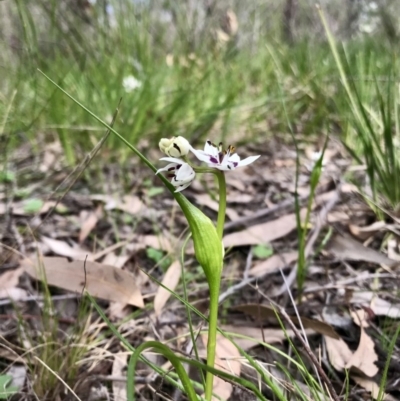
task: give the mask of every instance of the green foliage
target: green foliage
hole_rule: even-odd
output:
[[[215,40],[214,29],[205,29],[196,37],[191,26],[182,17],[185,5],[164,5],[159,11],[173,9],[175,34],[170,41],[170,28],[158,20],[156,14],[144,6],[135,6],[125,1],[126,9],[115,2],[113,18],[103,16],[99,2],[86,17],[74,15],[62,2],[51,0],[33,3],[15,0],[12,7],[14,18],[20,22],[23,49],[18,57],[0,47],[5,55],[4,83],[0,85],[0,108],[7,108],[12,96],[11,89],[17,89],[8,123],[9,133],[24,132],[33,145],[43,145],[43,136],[47,140],[60,139],[70,164],[75,164],[78,150],[91,148],[102,132],[102,127],[92,121],[88,114],[69,101],[37,72],[38,68],[52,78],[83,104],[90,106],[102,120],[108,121],[119,99],[124,97],[116,126],[121,135],[134,145],[143,137],[151,144],[157,143],[160,137],[183,134],[187,139],[198,139],[210,136],[228,140],[231,133],[241,131],[243,140],[285,132],[284,114],[279,100],[282,89],[288,116],[305,135],[316,134],[322,123],[329,127],[337,127],[348,115],[346,93],[341,88],[334,60],[326,43],[320,42],[316,46],[308,40],[299,40],[293,48],[277,40],[277,35],[265,31],[255,46],[222,44]],[[348,45],[346,51],[352,68],[348,73],[356,77],[384,73],[392,61],[388,56],[386,44],[367,38]],[[116,138],[110,138],[107,145],[120,150],[122,160],[131,156]],[[142,84],[129,92],[124,89],[124,79],[130,76],[134,77]],[[378,103],[377,95],[368,90],[360,94]],[[243,29],[253,28],[251,20],[257,15],[250,14]],[[18,137],[10,135],[11,144],[18,145]],[[277,68],[282,78],[281,88],[276,79]],[[37,132],[46,133],[38,137]]]
[[[8,171],[0,171],[0,183],[9,183],[15,181],[15,179],[16,177],[14,172]]]
[[[167,270],[171,263],[171,259],[167,257],[165,257],[164,252],[158,249],[156,249],[152,247],[148,247],[147,249],[146,247],[146,253],[147,257],[154,261],[155,263],[159,264],[162,270],[165,271]]]
[[[273,249],[271,245],[258,245],[253,247],[253,253],[256,258],[261,259],[265,259],[273,255]]]
[[[33,198],[28,200],[24,203],[24,212],[27,213],[35,213],[42,209],[44,202],[40,199]]]
[[[367,52],[360,53],[355,60],[345,48],[341,54],[321,12],[322,18],[336,66],[339,72],[345,95],[337,104],[338,108],[348,124],[346,134],[343,138],[344,143],[351,154],[356,160],[365,164],[369,181],[368,186],[371,190],[374,202],[379,201],[389,204],[392,209],[397,210],[400,203],[400,122],[398,109],[399,105],[398,89],[392,76],[392,71],[397,71],[396,52],[388,52],[383,60],[377,54]],[[364,79],[356,80],[349,78],[360,72],[371,74],[370,82]],[[373,67],[378,58],[385,73],[382,84],[382,77],[377,76],[378,71]]]
[[[18,390],[16,387],[10,386],[11,380],[12,382],[12,377],[9,375],[0,375],[0,400],[6,400],[10,398],[13,394],[15,394]]]

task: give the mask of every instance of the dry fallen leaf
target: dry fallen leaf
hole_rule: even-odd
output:
[[[400,262],[399,246],[399,242],[397,238],[391,238],[393,239],[388,239],[387,243],[387,247],[388,257],[393,260]]]
[[[26,259],[21,262],[25,270],[29,275],[38,280],[43,279],[43,272],[47,283],[70,291],[81,293],[84,288],[93,296],[112,301],[125,303],[142,308],[144,304],[140,290],[137,286],[135,278],[130,273],[112,266],[105,265],[94,262],[86,261],[85,266],[83,261],[75,261],[69,262],[67,259],[58,257],[44,257],[38,264]],[[40,267],[44,268],[42,273]]]
[[[117,268],[122,268],[131,257],[131,255],[117,255],[113,252],[109,252],[102,261],[102,264],[113,266]]]
[[[366,333],[365,328],[369,326],[368,321],[368,312],[362,310],[352,312],[353,321],[360,327],[361,331],[359,344],[356,350],[348,361],[346,367],[349,368],[354,368],[358,371],[362,372],[365,376],[371,377],[375,376],[378,372],[378,368],[375,362],[378,361],[378,357],[375,351],[375,345],[373,341],[370,336]]]
[[[236,347],[231,341],[220,334],[217,334],[216,354],[215,367],[217,369],[225,371],[236,376],[240,376],[241,367],[240,358],[241,357],[240,353]],[[221,400],[228,400],[232,392],[233,388],[231,383],[216,376],[214,377],[213,392],[215,395],[219,396]],[[208,336],[204,333],[201,337],[205,347],[207,347]],[[219,401],[219,398],[213,396],[212,401]]]
[[[218,212],[219,208],[219,203],[214,200],[210,198],[209,194],[205,193],[207,194],[197,194],[196,198],[196,202],[201,205],[209,208],[214,211]],[[239,218],[238,214],[235,210],[228,207],[226,210],[226,213],[230,220],[235,220]]]
[[[7,271],[0,276],[0,299],[5,298],[9,298],[14,301],[18,301],[26,298],[27,294],[26,290],[17,287],[21,274],[23,274],[24,270],[21,266],[20,268],[14,269]]]
[[[384,299],[380,298],[374,293],[370,291],[362,291],[358,292],[353,292],[350,302],[353,304],[357,304],[365,306],[369,308],[373,311],[375,315],[380,316],[386,316],[391,318],[396,319],[400,318],[400,304],[392,304]]]
[[[179,261],[174,261],[169,267],[163,278],[162,283],[165,287],[173,291],[175,289],[179,282],[181,274],[181,265]],[[156,316],[160,316],[162,309],[171,295],[170,291],[167,290],[161,286],[158,289],[154,299],[154,308]]]
[[[22,267],[18,268],[9,270],[0,275],[0,289],[4,290],[16,287],[18,285],[20,276],[21,276],[24,271]]]
[[[298,252],[294,251],[286,253],[274,255],[263,261],[258,263],[249,270],[249,275],[253,276],[258,277],[262,276],[266,274],[271,274],[277,272],[282,269],[283,269],[296,260],[298,256]]]
[[[268,328],[261,329],[256,327],[244,326],[223,325],[219,328],[225,332],[230,334],[234,340],[237,345],[245,351],[247,351],[252,348],[256,346],[260,343],[264,341],[269,344],[276,343],[281,343],[288,338],[287,337],[291,338],[295,337],[295,333],[291,329],[287,329],[284,332],[282,329]],[[311,330],[306,330],[306,335],[315,333]]]
[[[166,252],[170,252],[172,251],[172,247],[170,242],[168,239],[167,235],[162,235],[158,236],[154,235],[141,235],[137,237],[137,240],[139,248],[140,250],[144,247],[152,247],[156,249],[160,249],[166,251]]]
[[[366,319],[368,315],[361,313],[353,316],[360,328],[361,332],[359,344],[355,352],[353,353],[342,339],[333,339],[325,336],[325,340],[329,358],[332,365],[336,370],[341,371],[344,369],[350,369],[353,371],[360,372],[369,377],[375,376],[378,372],[378,368],[374,363],[379,359],[374,349],[374,343],[366,332],[364,328],[367,324],[362,322],[361,319]]]
[[[90,252],[85,250],[79,247],[74,248],[69,245],[64,241],[53,239],[48,237],[42,236],[41,239],[44,244],[47,245],[54,254],[71,258],[75,260],[85,260],[87,257],[87,260],[94,260],[94,255]]]
[[[90,199],[100,201],[105,203],[105,210],[112,210],[116,209],[124,212],[130,214],[135,215],[139,213],[144,207],[143,203],[139,197],[131,195],[126,195],[121,198],[118,198],[114,196],[108,195],[90,195]]]
[[[341,339],[334,339],[328,336],[324,336],[326,346],[330,363],[338,371],[343,371],[347,366],[348,362],[351,358],[353,354],[352,352],[345,342]]]
[[[95,211],[91,211],[86,217],[85,215],[83,222],[82,222],[80,231],[79,236],[79,242],[80,244],[84,242],[84,241],[91,232],[95,227],[97,223],[102,216],[103,212],[102,207],[100,204]]]
[[[362,244],[348,235],[335,235],[329,242],[326,249],[337,258],[341,260],[349,260],[364,261],[370,263],[379,264],[377,265],[383,264],[387,266],[392,266],[399,263],[390,259],[382,253],[379,252],[371,248],[367,248]]]
[[[256,319],[263,319],[267,318],[272,319],[277,319],[275,310],[271,307],[267,305],[251,304],[247,304],[243,305],[238,305],[233,308],[248,314]],[[300,318],[304,328],[312,329],[314,331],[321,334],[328,336],[332,338],[339,339],[339,336],[332,327],[328,324],[319,320],[302,317]],[[293,323],[299,324],[297,316],[289,316]],[[276,312],[279,314],[279,311]]]
[[[23,288],[13,287],[15,288],[4,289],[0,288],[0,299],[8,298],[16,302],[19,301],[24,300],[26,299],[28,295],[26,290],[22,289]]]
[[[223,240],[225,248],[237,246],[252,245],[263,244],[270,243],[275,240],[284,237],[296,228],[296,214],[288,214],[277,219],[260,224],[252,226],[242,231],[241,231],[226,235]],[[305,209],[302,209],[301,213],[304,218]]]
[[[356,225],[350,224],[349,225],[349,230],[352,235],[362,241],[364,241],[378,232],[384,229],[388,225],[383,221],[378,221],[368,226],[362,227]]]
[[[377,399],[378,397],[380,392],[380,388],[378,384],[371,380],[367,378],[364,378],[356,376],[352,376],[352,379],[360,386],[366,390],[371,393],[372,398]],[[389,394],[383,393],[383,398],[381,398],[381,400],[388,401],[398,401],[398,400]]]

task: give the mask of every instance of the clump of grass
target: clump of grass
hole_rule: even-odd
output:
[[[37,68],[52,77],[82,103],[90,105],[104,121],[123,96],[120,117],[116,124],[122,135],[134,145],[144,136],[150,143],[156,143],[161,137],[184,134],[190,140],[205,138],[217,130],[224,141],[234,134],[244,140],[277,134],[281,136],[287,129],[280,101],[280,87],[275,78],[276,68],[280,70],[288,117],[293,122],[294,132],[304,135],[315,134],[323,121],[326,127],[335,127],[345,114],[344,108],[338,112],[336,104],[346,104],[346,93],[337,89],[338,82],[336,65],[327,45],[321,42],[314,45],[303,35],[293,47],[278,39],[280,24],[273,23],[254,32],[254,23],[259,23],[260,12],[268,13],[268,5],[253,11],[238,5],[239,31],[238,36],[232,36],[228,43],[219,43],[214,34],[219,27],[217,15],[201,18],[192,15],[195,28],[186,20],[186,5],[152,9],[145,5],[135,6],[129,2],[110,2],[114,7],[112,15],[105,15],[100,3],[86,11],[72,11],[62,4],[54,0],[43,1],[35,4],[15,0],[10,6],[13,18],[20,21],[20,29],[15,32],[22,45],[18,53],[0,45],[5,62],[6,85],[1,83],[0,109],[4,99],[10,99],[10,88],[17,88],[17,93],[10,132],[24,132],[33,143],[38,142],[37,131],[45,132],[47,141],[58,140],[63,144],[69,163],[74,166],[78,149],[87,150],[96,140],[102,128],[91,120],[88,115],[67,100],[37,73]],[[363,68],[369,73],[374,73],[390,63],[385,48],[368,37],[363,44],[349,45],[347,51],[351,62],[358,59],[365,60],[366,65],[357,65],[355,76],[363,73]],[[124,78],[134,76],[142,85],[127,93],[123,85]],[[110,138],[109,146],[119,150],[127,159],[128,153],[115,138]],[[161,14],[171,15],[171,23],[167,25],[160,20]],[[13,134],[10,141],[15,145],[19,141]]]
[[[374,74],[369,78],[372,82],[372,86],[367,84],[368,79],[362,77],[358,80],[352,79],[351,62],[346,51],[340,54],[333,37],[327,25],[324,15],[321,12],[321,17],[324,24],[331,49],[341,80],[342,85],[346,96],[344,105],[339,103],[339,107],[346,107],[347,113],[341,110],[348,124],[346,135],[343,137],[344,143],[354,158],[360,163],[365,163],[368,180],[368,184],[374,202],[389,204],[392,210],[398,211],[400,203],[400,137],[400,122],[398,110],[399,99],[397,86],[391,72],[396,70],[396,61],[393,57],[393,66],[388,66],[383,85],[381,79]],[[367,53],[361,54],[356,63],[360,72],[371,70],[371,61],[367,57]],[[367,196],[369,191],[363,191]]]
[[[73,393],[75,385],[78,381],[79,365],[84,356],[97,340],[90,333],[91,316],[89,303],[83,301],[79,303],[77,316],[67,331],[63,330],[59,313],[54,305],[48,286],[44,284],[42,290],[44,297],[39,318],[35,325],[29,324],[21,314],[18,325],[22,356],[26,363],[28,369],[30,386],[35,395],[41,400],[53,400],[58,398],[60,394]]]

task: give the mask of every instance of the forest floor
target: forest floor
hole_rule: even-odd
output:
[[[104,148],[88,167],[72,170],[67,167],[61,146],[53,142],[39,152],[24,144],[8,157],[14,172],[4,176],[0,196],[1,239],[0,258],[0,368],[12,381],[7,388],[14,400],[126,400],[126,368],[130,353],[83,294],[86,288],[121,335],[134,347],[148,340],[159,340],[187,356],[194,357],[189,328],[189,321],[198,337],[196,345],[200,356],[204,358],[205,322],[192,312],[190,321],[186,306],[157,283],[171,289],[207,316],[208,292],[205,277],[194,257],[193,247],[190,242],[184,252],[184,265],[182,270],[181,251],[188,229],[184,216],[160,180],[133,157],[123,168]],[[304,142],[300,145],[298,178],[299,214],[303,223],[310,203],[311,215],[304,250],[307,263],[303,284],[298,271],[299,246],[294,195],[296,191],[296,151],[289,141],[260,141],[238,148],[241,156],[260,154],[261,158],[251,165],[226,174],[228,193],[224,245],[226,250],[220,301],[220,329],[230,334],[240,348],[256,360],[290,399],[325,399],[292,360],[299,361],[318,380],[327,375],[339,400],[363,400],[373,398],[400,400],[399,279],[399,220],[394,212],[384,210],[380,220],[352,183],[365,181],[365,168],[354,165],[338,141],[331,137],[324,156],[323,170],[314,198],[310,192],[310,175],[320,150],[317,143]],[[260,380],[255,370],[232,343],[221,335],[217,345],[217,367],[247,378],[257,384],[269,399],[274,399],[270,387]],[[136,372],[136,390],[141,400],[184,399],[162,376],[142,363]],[[215,221],[218,208],[214,180],[205,174],[182,193]],[[242,388],[222,379],[215,384],[215,393],[230,400],[254,400],[254,396]],[[170,364],[157,353],[146,353],[148,360],[167,371]],[[146,156],[161,168],[161,152],[154,148]]]

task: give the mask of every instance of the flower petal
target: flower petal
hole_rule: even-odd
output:
[[[235,168],[229,168],[229,166],[227,165],[221,165],[213,164],[209,164],[209,167],[215,168],[221,171],[230,171],[234,169]]]
[[[191,148],[192,153],[201,161],[208,163],[210,163],[210,159],[211,155],[207,153],[206,152],[201,150],[197,150],[193,148]]]
[[[171,163],[166,166],[162,168],[157,170],[155,174],[156,174],[156,175],[160,173],[160,172],[167,171],[175,170],[176,166],[176,164],[175,163]]]
[[[175,193],[180,192],[187,188],[190,185],[192,181],[191,181],[187,183],[178,187],[177,188],[175,191]]]
[[[209,140],[207,140],[205,144],[204,151],[206,153],[212,156],[217,157],[219,152],[219,148],[212,144],[213,143]]]
[[[176,164],[179,165],[185,164],[186,163],[182,160],[178,158],[172,157],[162,157],[164,158],[160,158],[159,160],[168,161]]]
[[[181,157],[187,155],[191,147],[188,141],[182,136],[167,138],[162,138],[159,143],[160,150],[168,156],[175,157]]]
[[[260,155],[256,155],[258,156],[250,156],[240,161],[239,160],[238,166],[244,166],[248,165],[252,163],[260,157]]]
[[[187,182],[191,182],[195,177],[195,173],[193,169],[190,165],[185,163],[178,169],[175,175],[174,179],[175,181],[180,183],[180,185],[185,183]]]

